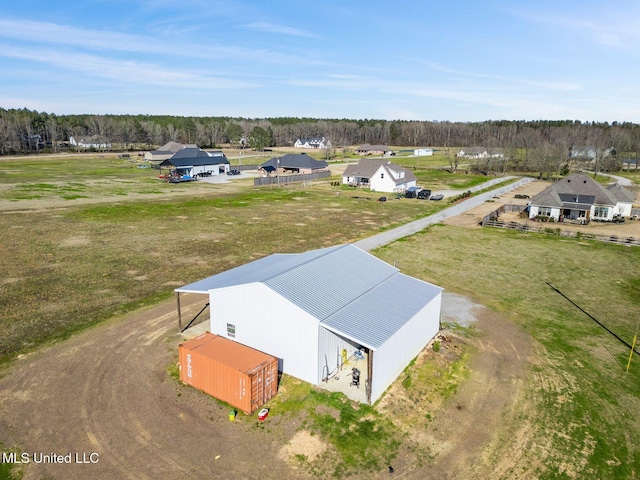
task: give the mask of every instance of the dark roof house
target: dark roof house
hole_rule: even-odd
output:
[[[270,167],[276,169],[280,169],[285,172],[302,173],[310,173],[321,170],[326,170],[328,166],[327,161],[319,161],[303,153],[301,154],[287,154],[281,157],[271,159],[263,163],[259,168]]]
[[[160,163],[160,167],[173,168],[181,174],[190,177],[217,175],[225,173],[229,171],[230,163],[222,151],[207,152],[196,147],[190,147],[179,150],[171,158],[167,159]]]

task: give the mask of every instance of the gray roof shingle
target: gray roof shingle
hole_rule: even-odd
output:
[[[560,180],[533,197],[530,204],[538,206],[557,207],[568,208],[566,207],[578,204],[583,205],[595,205],[614,206],[619,202],[633,202],[633,194],[621,186],[613,186],[606,188],[598,183],[586,174],[572,174]],[[619,201],[618,197],[626,199]]]
[[[261,167],[269,166],[274,167],[278,166],[282,168],[293,168],[316,169],[326,168],[328,165],[326,161],[319,161],[303,153],[301,154],[287,154],[281,157],[271,159],[263,163]]]

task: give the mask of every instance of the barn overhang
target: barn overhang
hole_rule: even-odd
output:
[[[335,334],[345,338],[355,343],[356,344],[366,348],[371,351],[375,351],[378,347],[375,346],[366,341],[365,339],[357,335],[346,333],[348,332],[343,331],[338,328],[320,323],[320,327],[325,329]]]

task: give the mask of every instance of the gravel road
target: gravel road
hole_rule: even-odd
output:
[[[362,240],[353,243],[355,245],[364,250],[368,251],[392,242],[399,239],[416,233],[431,225],[438,223],[446,219],[460,214],[482,204],[494,196],[501,195],[527,184],[534,179],[526,177],[510,184],[488,192],[483,193],[456,204],[435,214],[409,223]],[[507,179],[517,178],[515,177],[502,177],[477,186],[474,191],[482,190],[503,181]]]

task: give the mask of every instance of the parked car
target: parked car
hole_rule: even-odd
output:
[[[240,170],[234,169],[232,169],[227,172],[227,175],[239,175],[241,174]]]
[[[435,201],[439,201],[443,199],[444,197],[444,195],[442,194],[437,194],[432,196],[431,195],[430,199]]]
[[[426,200],[430,198],[431,192],[431,190],[425,189],[421,190],[417,193],[417,198],[420,199]]]
[[[417,195],[421,188],[416,186],[417,187],[409,187],[405,192],[405,197],[408,198],[416,198]]]

